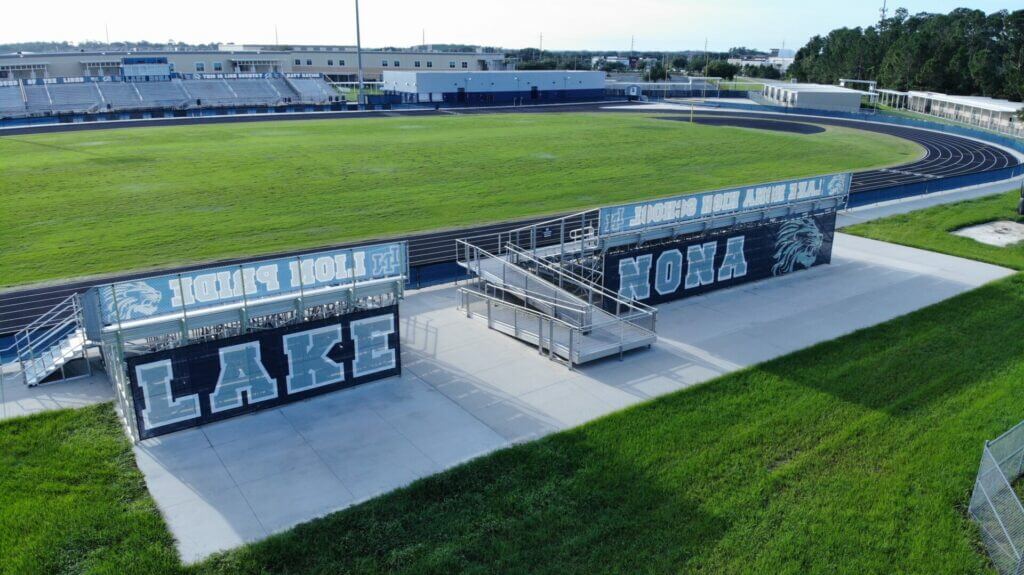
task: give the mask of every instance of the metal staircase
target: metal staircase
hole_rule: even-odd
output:
[[[460,288],[460,307],[468,316],[485,320],[490,328],[536,346],[541,353],[572,366],[650,346],[658,339],[655,331],[656,309],[643,304],[622,299],[586,278],[510,243],[499,246],[497,255],[464,240],[458,240],[458,264],[476,277],[476,283]]]
[[[15,334],[13,342],[1,355],[12,358],[0,366],[0,386],[6,380],[18,380],[29,386],[90,375],[92,370],[85,361],[87,374],[71,375],[67,369],[68,364],[75,359],[86,359],[86,348],[89,343],[85,330],[81,302],[78,294],[73,294]],[[51,377],[59,372],[60,377]]]

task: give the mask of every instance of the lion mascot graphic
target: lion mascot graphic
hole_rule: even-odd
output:
[[[106,298],[106,310],[108,318],[118,318],[123,321],[151,315],[158,311],[158,305],[162,298],[162,294],[145,282],[127,282],[113,285],[112,297]]]
[[[801,218],[785,222],[779,230],[775,245],[774,262],[771,273],[775,276],[787,274],[795,270],[799,266],[805,268],[813,266],[816,261],[824,240],[824,236],[812,218]]]

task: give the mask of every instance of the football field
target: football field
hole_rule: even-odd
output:
[[[810,175],[899,164],[916,159],[922,152],[916,144],[886,135],[835,127],[818,134],[804,135],[667,121],[644,114],[512,114],[411,118],[390,118],[227,124],[78,132],[0,138],[0,229],[0,287],[256,254],[589,208],[610,203]]]

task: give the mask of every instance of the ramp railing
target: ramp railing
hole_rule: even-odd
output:
[[[11,371],[0,369],[0,377],[6,378],[21,376],[27,385],[36,385],[55,372],[60,370],[65,378],[64,366],[70,361],[79,357],[85,358],[86,335],[83,328],[84,322],[80,298],[77,292],[62,301],[14,335],[13,341],[6,351],[13,351],[15,369]]]
[[[655,328],[656,310],[646,305],[624,300],[584,278],[575,275],[513,246],[506,246],[505,255],[496,255],[464,240],[457,240],[459,264],[477,277],[477,286],[460,288],[461,306],[469,316],[485,319],[489,327],[535,345],[551,357],[565,360],[570,366],[650,345],[656,340]],[[603,309],[600,302],[615,301],[614,312]]]

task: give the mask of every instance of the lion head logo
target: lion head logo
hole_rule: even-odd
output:
[[[158,311],[158,305],[162,298],[162,294],[145,282],[125,282],[113,285],[108,291],[112,289],[112,297],[106,297],[106,311],[108,318],[118,318],[123,321],[152,315]]]
[[[771,273],[776,276],[793,272],[798,266],[809,268],[815,263],[824,240],[824,236],[812,218],[801,218],[785,222],[779,230],[775,245],[774,262]]]
[[[832,177],[827,184],[828,195],[833,196],[840,195],[844,193],[846,189],[846,174],[840,174]]]

